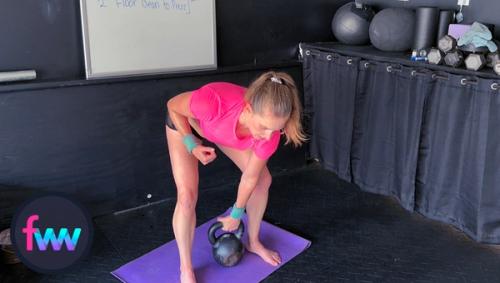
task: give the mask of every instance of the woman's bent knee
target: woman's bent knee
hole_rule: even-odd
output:
[[[177,200],[177,204],[179,208],[187,212],[194,211],[196,206],[197,200],[197,193],[195,192],[186,191],[184,192],[178,193]]]
[[[272,177],[268,170],[264,170],[266,171],[263,171],[258,183],[256,187],[256,189],[263,190],[268,190],[270,187],[272,183]]]

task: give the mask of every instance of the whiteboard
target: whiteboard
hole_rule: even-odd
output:
[[[87,79],[107,77],[116,77],[132,75],[141,75],[187,71],[192,70],[214,69],[217,67],[216,42],[215,0],[80,0],[85,66]]]

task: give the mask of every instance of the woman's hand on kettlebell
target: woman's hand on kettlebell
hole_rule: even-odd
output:
[[[224,217],[218,217],[217,220],[223,224],[222,230],[229,232],[231,232],[237,230],[240,224],[241,219],[237,219],[230,217],[232,216],[226,216]]]
[[[196,146],[192,151],[192,154],[204,165],[206,165],[211,162],[217,157],[215,151],[215,149],[211,147],[207,147],[200,144],[201,145]]]

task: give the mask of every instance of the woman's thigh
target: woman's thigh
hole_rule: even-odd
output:
[[[226,156],[228,156],[242,172],[246,169],[247,164],[251,156],[252,152],[250,149],[244,150],[239,150],[232,148],[227,147],[217,144],[217,145]],[[268,166],[265,166],[262,171],[260,177],[261,180],[263,176],[268,175],[270,176],[270,173],[267,167]]]
[[[166,135],[173,177],[179,193],[185,192],[185,190],[189,190],[189,193],[196,194],[198,189],[199,176],[198,173],[198,160],[192,155],[188,153],[183,143],[181,133],[166,126]]]

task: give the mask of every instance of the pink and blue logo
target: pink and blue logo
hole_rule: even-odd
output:
[[[40,273],[54,273],[59,272],[79,262],[90,250],[93,231],[92,219],[82,205],[73,200],[61,195],[49,195],[29,200],[22,205],[15,214],[11,229],[11,238],[20,258],[26,266]]]
[[[26,251],[33,251],[33,238],[35,238],[37,246],[40,251],[46,251],[49,243],[51,243],[54,251],[60,251],[63,244],[63,242],[66,246],[68,251],[74,251],[81,233],[81,228],[75,228],[72,235],[68,232],[68,228],[61,228],[57,237],[54,232],[54,228],[46,228],[45,232],[42,237],[40,229],[33,226],[35,221],[39,220],[39,215],[32,215],[27,218],[26,227],[22,228],[22,232],[26,235]]]

